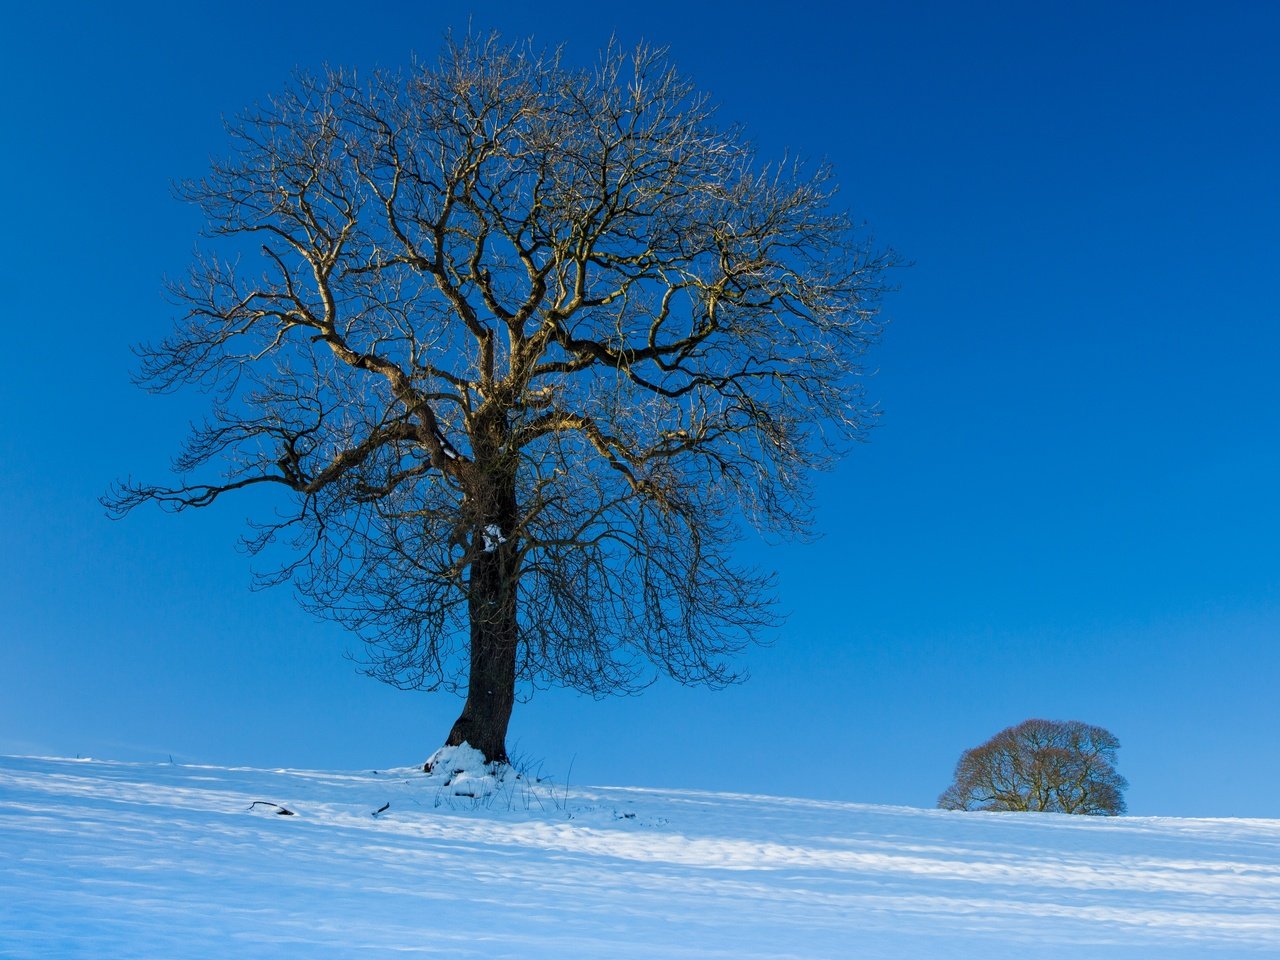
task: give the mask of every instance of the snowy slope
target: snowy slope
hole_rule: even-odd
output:
[[[984,958],[1258,958],[1280,956],[1280,821],[1198,820],[969,814],[739,795],[620,788],[532,787],[522,781],[483,803],[460,798],[418,770],[333,773],[0,757],[0,956],[7,958],[369,958],[390,957],[559,958]]]

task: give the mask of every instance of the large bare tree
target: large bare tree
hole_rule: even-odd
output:
[[[233,151],[204,178],[181,185],[181,196],[202,206],[214,247],[173,291],[185,314],[168,340],[141,348],[141,384],[157,392],[195,383],[213,391],[212,413],[176,459],[177,486],[121,483],[105,500],[119,514],[149,500],[173,510],[210,505],[228,492],[263,484],[283,491],[282,505],[246,539],[255,553],[277,542],[289,551],[263,578],[294,582],[308,607],[353,629],[366,643],[368,673],[398,686],[467,692],[447,744],[470,743],[492,761],[505,760],[505,736],[517,691],[555,682],[597,695],[639,688],[660,670],[687,684],[732,682],[732,656],[773,622],[769,578],[731,561],[740,521],[787,535],[806,529],[805,477],[863,434],[871,416],[858,382],[859,360],[878,334],[876,310],[890,256],[874,249],[833,201],[829,170],[790,162],[761,166],[737,129],[718,127],[708,102],[656,50],[606,50],[592,69],[570,69],[557,54],[470,36],[447,40],[440,60],[398,73],[300,75],[285,93],[228,125]]]

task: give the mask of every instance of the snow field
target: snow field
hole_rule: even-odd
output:
[[[1094,818],[1022,814],[977,814],[692,791],[558,786],[513,778],[451,756],[433,768],[339,773],[0,757],[0,958],[320,958],[397,957],[529,958],[882,958],[886,960],[1038,958],[1262,958],[1280,955],[1280,821]]]

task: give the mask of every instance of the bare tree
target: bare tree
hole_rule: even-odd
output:
[[[1120,815],[1126,810],[1123,794],[1128,782],[1114,770],[1119,742],[1108,730],[1076,721],[1054,721],[1030,719],[1001,731],[981,746],[965,751],[957,764],[954,783],[939,797],[938,807],[951,810],[1038,811],[1094,815]]]
[[[298,77],[286,93],[228,125],[234,152],[202,179],[181,185],[180,195],[202,207],[221,254],[201,254],[173,294],[186,313],[168,340],[140,348],[142,385],[156,392],[197,384],[213,392],[212,413],[175,460],[178,486],[121,483],[104,500],[119,515],[148,500],[171,510],[208,506],[229,492],[263,484],[285,494],[274,518],[254,527],[246,543],[254,553],[279,543],[288,558],[260,575],[266,582],[294,581],[306,606],[353,629],[366,643],[368,673],[403,688],[466,690],[465,705],[446,743],[469,742],[491,760],[505,760],[505,735],[517,691],[555,683],[598,695],[641,688],[660,670],[682,682],[720,685],[737,680],[729,659],[774,622],[769,577],[731,562],[740,520],[783,535],[806,530],[805,477],[863,435],[872,417],[857,380],[860,358],[879,333],[876,310],[891,255],[875,250],[833,201],[829,169],[790,162],[761,167],[738,129],[719,129],[708,102],[654,50],[605,50],[594,69],[570,69],[557,54],[470,36],[447,41],[438,63],[364,77],[340,70]]]

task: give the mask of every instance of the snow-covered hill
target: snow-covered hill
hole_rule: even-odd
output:
[[[336,773],[3,757],[0,761],[0,957],[66,960],[419,957],[502,958],[844,958],[902,960],[1280,957],[1280,821],[989,815],[688,791],[536,785],[515,780],[483,802],[455,796],[468,788],[411,769]]]

